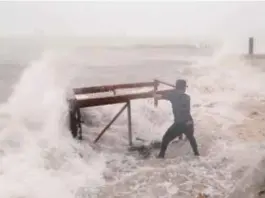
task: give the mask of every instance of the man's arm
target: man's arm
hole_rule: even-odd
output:
[[[171,93],[172,92],[168,91],[162,94],[155,94],[154,97],[155,98],[159,100],[163,100],[162,99],[166,100],[170,100],[170,97]]]

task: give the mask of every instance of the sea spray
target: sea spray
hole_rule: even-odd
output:
[[[101,176],[102,171],[106,165],[103,156],[94,153],[89,145],[83,145],[72,139],[71,134],[67,127],[67,107],[65,99],[67,90],[71,81],[76,75],[72,68],[71,61],[67,56],[50,52],[44,55],[42,59],[34,62],[25,69],[16,85],[12,94],[6,103],[2,105],[0,115],[4,118],[1,122],[0,141],[1,146],[0,193],[0,197],[29,198],[38,198],[57,197],[74,198],[79,189],[85,187],[92,193],[96,190],[97,186],[104,182]]]

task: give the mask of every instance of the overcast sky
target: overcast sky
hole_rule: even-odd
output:
[[[40,32],[51,35],[75,35],[98,36],[167,36],[200,35],[204,36],[211,35],[239,35],[243,36],[254,35],[265,35],[265,2],[256,2],[248,3],[238,2],[232,3],[228,2],[224,3],[196,2],[170,2],[166,3],[136,2],[132,3],[126,2],[121,3],[105,2],[106,3],[78,2],[69,3],[61,2],[41,2],[0,2],[0,35],[27,34],[39,34]]]

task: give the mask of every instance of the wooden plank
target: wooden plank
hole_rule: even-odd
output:
[[[155,79],[154,82],[154,93],[156,94],[158,90],[159,82],[159,81]],[[158,105],[158,99],[156,98],[154,98],[154,104],[156,108]]]
[[[144,92],[132,94],[121,95],[113,96],[98,98],[92,98],[78,99],[77,102],[78,107],[81,108],[96,106],[107,105],[112,104],[125,103],[129,100],[142,99],[149,98],[153,98],[154,94],[153,90],[148,92]],[[169,90],[157,91],[157,94],[162,94],[172,90],[172,89]]]
[[[139,82],[141,83],[137,83],[119,84],[113,85],[95,86],[91,87],[75,88],[74,91],[75,94],[82,94],[93,93],[108,92],[112,91],[113,92],[117,89],[126,89],[135,88],[148,87],[152,87],[154,86],[154,82]]]

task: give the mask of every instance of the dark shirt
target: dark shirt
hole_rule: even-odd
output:
[[[169,100],[171,103],[173,111],[175,122],[178,123],[190,121],[192,121],[192,119],[190,111],[190,96],[185,93],[177,92],[176,90],[172,90],[162,95],[163,99]]]

